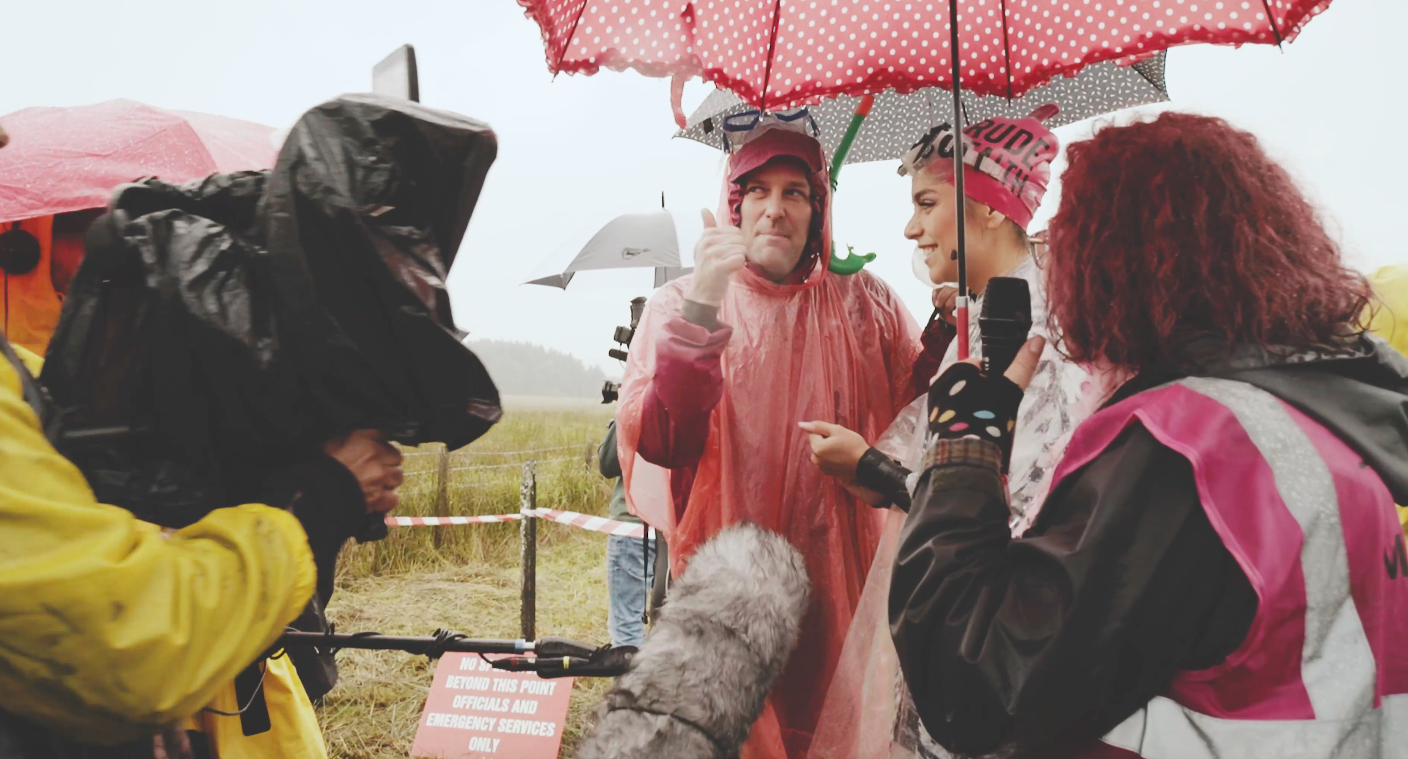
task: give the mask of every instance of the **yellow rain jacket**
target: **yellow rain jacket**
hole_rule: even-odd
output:
[[[1379,299],[1378,309],[1374,313],[1369,325],[1370,330],[1387,341],[1400,352],[1408,356],[1408,266],[1388,266],[1378,270],[1368,278]]]
[[[231,688],[235,676],[266,649],[303,609],[313,590],[317,572],[303,530],[293,514],[258,504],[221,509],[168,537],[156,526],[136,520],[127,510],[97,503],[82,474],[50,446],[22,393],[19,376],[8,360],[0,359],[0,708],[77,739],[102,745],[136,740],[192,715]]]
[[[270,730],[245,737],[240,717],[226,716],[205,709],[186,721],[186,729],[205,733],[211,752],[211,759],[326,759],[326,749],[316,712],[307,695],[291,660],[284,655],[261,662],[265,670],[262,687],[270,722]],[[244,704],[237,704],[235,688],[232,681],[228,687],[222,688],[207,709],[229,713],[237,712]]]
[[[1384,339],[1400,352],[1408,356],[1408,266],[1387,266],[1376,271],[1368,278],[1379,300],[1369,324],[1370,331]],[[1400,521],[1408,534],[1408,507],[1398,506]]]

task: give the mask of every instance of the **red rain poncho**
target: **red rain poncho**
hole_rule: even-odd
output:
[[[804,159],[813,169],[814,220],[811,243],[790,283],[776,284],[749,267],[737,273],[719,309],[716,332],[682,318],[680,310],[693,281],[692,275],[669,283],[649,301],[633,342],[617,415],[620,457],[631,510],[666,534],[677,572],[697,547],[727,525],[748,521],[783,535],[804,555],[814,587],[814,599],[792,662],[777,683],[742,755],[747,759],[799,759],[805,755],[879,540],[884,514],[855,499],[811,463],[809,442],[797,422],[819,419],[852,428],[873,443],[915,394],[910,372],[920,348],[918,327],[893,290],[866,271],[846,277],[829,272],[829,187],[819,147],[812,149],[794,136],[753,141],[732,156],[730,178],[781,155]],[[729,185],[726,209],[734,225],[740,223],[740,190]]]

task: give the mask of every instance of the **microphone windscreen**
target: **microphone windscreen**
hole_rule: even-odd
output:
[[[1027,280],[1020,278],[996,277],[989,280],[983,295],[983,301],[979,318],[979,325],[984,370],[990,375],[1003,374],[1013,361],[1032,328],[1030,289]]]
[[[598,727],[578,748],[578,759],[701,759],[736,755],[762,710],[766,696],[791,657],[810,598],[810,584],[802,556],[782,537],[751,524],[727,527],[698,550],[679,579],[671,586],[669,599],[627,673],[618,679],[605,701]]]
[[[1013,277],[995,277],[990,279],[984,291],[982,308],[980,318],[1020,322],[1026,321],[1030,330],[1031,316],[1031,300],[1029,284],[1025,279]]]

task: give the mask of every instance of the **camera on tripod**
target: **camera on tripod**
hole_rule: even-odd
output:
[[[646,302],[646,298],[642,297],[633,298],[630,304],[631,317],[629,326],[616,326],[613,336],[613,341],[621,345],[626,349],[613,348],[608,351],[608,356],[624,362],[628,359],[628,350],[642,315]],[[607,380],[602,389],[603,404],[607,404],[617,401],[621,384]]]

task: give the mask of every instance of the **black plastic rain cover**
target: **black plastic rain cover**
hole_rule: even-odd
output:
[[[501,416],[498,392],[480,361],[460,340],[444,283],[497,150],[495,134],[484,123],[406,101],[370,95],[348,95],[311,110],[291,130],[273,171],[214,176],[180,187],[152,180],[118,188],[108,213],[90,228],[85,259],[76,276],[48,352],[42,378],[61,413],[60,447],[84,472],[101,500],[131,509],[150,521],[172,526],[189,524],[211,509],[244,501],[262,481],[332,438],[359,428],[387,429],[405,445],[439,441],[456,450],[484,434]]]

